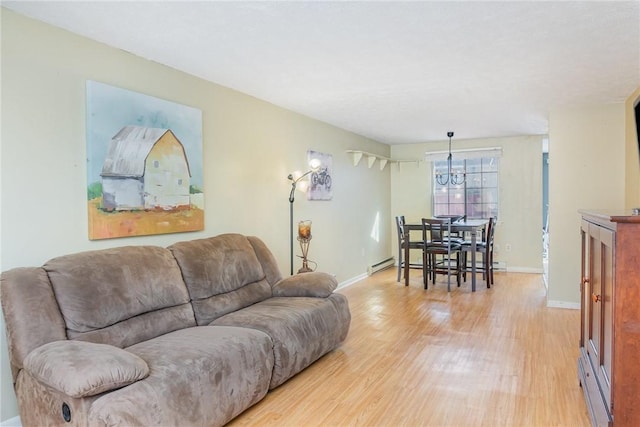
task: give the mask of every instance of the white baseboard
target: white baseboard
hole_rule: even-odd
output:
[[[507,267],[506,272],[522,273],[533,274],[544,274],[544,269],[540,268],[520,267]],[[346,280],[338,284],[337,289],[345,288],[358,282],[370,276],[366,273],[362,273],[362,274]]]
[[[363,273],[359,275],[347,280],[340,283],[338,285],[337,289],[341,289],[347,287],[356,283],[368,277],[369,277],[367,273]]]
[[[519,267],[507,267],[506,270],[507,272],[522,273],[537,274],[541,274],[544,272],[544,268]]]
[[[555,308],[574,309],[579,310],[580,308],[580,303],[571,302],[563,301],[548,300],[547,303],[547,307],[551,308]]]
[[[22,427],[21,421],[19,416],[17,416],[1,422],[0,423],[0,427]]]

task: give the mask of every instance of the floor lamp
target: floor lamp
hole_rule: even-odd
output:
[[[291,191],[289,196],[290,210],[290,274],[293,275],[293,206],[295,199],[295,191],[298,187],[301,191],[306,192],[309,184],[305,181],[300,182],[302,179],[320,168],[321,163],[319,159],[312,159],[309,163],[310,170],[304,173],[297,171],[288,175],[288,179],[291,181]]]

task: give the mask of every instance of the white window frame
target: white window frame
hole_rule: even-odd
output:
[[[500,209],[499,196],[500,189],[499,180],[500,167],[499,162],[502,152],[501,147],[489,147],[491,148],[452,151],[453,155],[452,172],[461,172],[467,170],[467,160],[482,158],[480,170],[471,170],[466,173],[464,184],[454,185],[450,182],[443,186],[439,185],[436,180],[436,170],[439,165],[441,171],[448,168],[447,161],[448,151],[426,153],[426,159],[432,162],[431,175],[432,182],[431,193],[432,211],[434,215],[451,215],[458,214],[463,215],[470,219],[475,218],[487,218],[491,216],[497,217]],[[438,195],[438,191],[447,193],[447,203],[438,203],[438,198],[442,198],[442,194]],[[452,203],[451,198],[452,194],[463,199],[461,203]],[[481,201],[474,203],[468,203],[471,196],[476,200],[479,196]],[[438,210],[438,205],[447,207],[446,212]],[[473,205],[480,206],[482,209],[472,209]],[[487,168],[491,163],[491,167]]]

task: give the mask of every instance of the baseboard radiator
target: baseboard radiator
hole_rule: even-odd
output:
[[[507,270],[507,266],[505,261],[494,261],[493,263],[493,267],[495,271],[505,271]]]
[[[395,261],[393,257],[389,258],[368,267],[367,270],[368,275],[370,275],[394,265]]]

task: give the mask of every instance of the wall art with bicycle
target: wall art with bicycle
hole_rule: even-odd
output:
[[[333,179],[332,175],[333,171],[332,164],[332,155],[311,150],[307,150],[308,162],[314,159],[320,160],[320,166],[318,170],[312,172],[309,177],[309,189],[307,193],[308,200],[332,200],[332,194]]]

